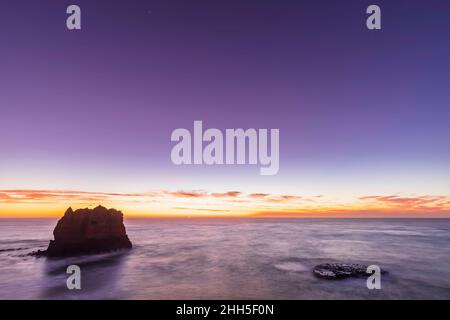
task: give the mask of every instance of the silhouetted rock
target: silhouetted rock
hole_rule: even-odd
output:
[[[130,249],[132,245],[126,233],[125,227],[123,223],[123,216],[122,212],[114,209],[107,209],[101,205],[93,209],[79,209],[74,211],[69,207],[62,218],[58,222],[53,232],[55,240],[51,240],[47,250],[34,253],[37,255],[44,255],[52,257],[59,257],[99,253],[122,249]]]
[[[329,263],[331,264],[321,264],[314,267],[313,273],[318,277],[328,279],[340,279],[350,277],[368,276],[371,275],[367,273],[367,266],[359,264]],[[382,273],[385,273],[387,271],[381,270]]]

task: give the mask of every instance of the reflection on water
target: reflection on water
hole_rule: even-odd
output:
[[[46,299],[59,299],[80,298],[85,299],[101,297],[107,299],[121,298],[114,295],[120,278],[123,265],[129,252],[117,252],[115,253],[82,257],[67,259],[45,259],[43,271],[45,275],[44,280],[41,285],[42,291],[39,298]],[[82,283],[82,290],[68,290],[66,284],[66,280],[71,275],[66,273],[68,265],[75,265],[80,266]],[[46,281],[49,277],[53,281]]]
[[[133,250],[99,255],[59,259],[35,258],[27,255],[30,251],[47,247],[56,220],[8,220],[2,219],[0,225],[0,299],[192,299],[251,298],[274,299],[337,299],[419,298],[450,299],[450,220],[324,219],[229,219],[225,220],[207,219],[130,219],[126,220],[127,232],[134,245]],[[364,279],[350,279],[338,281],[328,281],[315,278],[311,271],[314,265],[326,262],[348,262],[379,265],[390,273],[382,276],[382,290],[367,290]],[[67,290],[66,285],[66,267],[72,264],[80,265],[82,290]]]

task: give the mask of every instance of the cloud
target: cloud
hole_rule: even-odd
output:
[[[450,196],[431,196],[427,195],[421,196],[412,196],[408,197],[395,195],[380,196],[372,195],[370,196],[365,196],[358,198],[361,200],[387,206],[394,207],[401,207],[407,209],[421,209],[419,208],[427,209],[434,208],[439,209],[448,208],[450,201]]]
[[[279,197],[281,198],[281,199],[290,201],[291,200],[298,200],[302,198],[301,196],[289,195],[283,195]]]
[[[0,190],[0,203],[23,203],[46,202],[68,201],[81,202],[87,202],[91,201],[96,202],[111,201],[120,198],[127,198],[130,200],[134,198],[144,198],[155,197],[157,193],[119,193],[97,192],[66,190],[39,190],[17,189],[12,190]]]
[[[450,210],[429,209],[410,211],[403,210],[387,209],[339,209],[325,208],[317,210],[306,210],[302,208],[284,211],[276,211],[270,210],[255,212],[250,216],[254,217],[263,218],[271,218],[450,218]]]
[[[173,192],[169,191],[163,191],[164,194],[170,195],[175,197],[188,198],[195,198],[204,197],[208,195],[208,194],[202,191],[177,191]]]
[[[242,194],[240,191],[227,191],[229,192],[221,193],[212,193],[211,196],[216,197],[237,197]]]
[[[269,202],[278,203],[282,203],[296,201],[302,199],[302,197],[301,196],[289,195],[279,195],[281,196],[277,196],[265,197],[265,201]]]
[[[270,195],[266,193],[253,193],[249,195],[249,197],[254,198],[264,198]]]
[[[289,206],[285,206],[278,210],[274,207],[268,207],[263,210],[255,211],[252,216],[257,217],[281,217],[286,218],[293,217],[328,217],[365,218],[369,217],[374,218],[399,217],[446,218],[450,217],[450,196],[432,196],[428,195],[414,196],[384,195],[374,195],[364,196],[357,198],[353,201],[346,203],[320,201],[319,197],[296,197],[291,206],[285,202]],[[281,196],[275,199],[271,199],[272,202],[276,202],[284,196]],[[296,201],[301,198],[303,203]],[[289,199],[291,197],[283,197]],[[310,205],[305,204],[310,203]]]
[[[119,200],[123,202],[142,202],[149,201],[153,198],[162,199],[169,197],[186,199],[207,198],[213,199],[216,198],[226,201],[234,202],[238,201],[242,203],[247,202],[251,203],[256,200],[271,203],[278,202],[276,203],[290,202],[301,199],[303,197],[292,195],[274,195],[266,193],[257,193],[245,194],[240,191],[235,190],[219,193],[210,193],[200,190],[181,190],[175,191],[163,190],[155,192],[139,193],[96,192],[72,190],[45,190],[15,189],[13,190],[0,190],[0,203],[30,203],[59,201],[74,202],[102,202]]]

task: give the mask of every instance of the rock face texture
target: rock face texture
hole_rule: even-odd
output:
[[[79,209],[74,211],[69,207],[62,218],[58,222],[53,232],[55,240],[51,240],[47,250],[41,254],[52,257],[60,257],[99,253],[122,249],[128,249],[133,246],[126,233],[125,227],[123,223],[123,216],[122,212],[114,209],[107,209],[101,205],[93,209]]]
[[[368,276],[371,274],[366,273],[367,269],[367,266],[359,264],[332,263],[328,263],[326,264],[321,264],[314,267],[313,273],[318,277],[328,279],[339,279],[351,277]],[[385,273],[387,272],[381,269],[381,273]]]

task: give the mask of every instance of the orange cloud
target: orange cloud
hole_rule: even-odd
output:
[[[266,193],[254,193],[249,195],[251,198],[264,198],[270,195]]]
[[[228,191],[230,192],[220,193],[212,193],[211,195],[214,197],[237,197],[242,194],[240,191]]]

